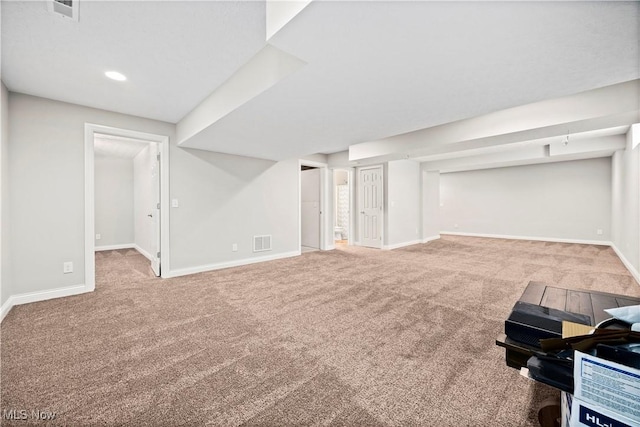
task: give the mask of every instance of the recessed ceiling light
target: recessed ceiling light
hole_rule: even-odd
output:
[[[124,81],[128,78],[122,74],[116,71],[109,71],[105,72],[105,74],[107,77],[113,80],[120,81]]]

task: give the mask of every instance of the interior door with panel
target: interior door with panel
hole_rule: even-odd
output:
[[[382,248],[382,226],[383,204],[383,190],[382,167],[377,166],[370,168],[364,168],[359,170],[358,190],[359,196],[360,218],[360,244],[367,247]]]

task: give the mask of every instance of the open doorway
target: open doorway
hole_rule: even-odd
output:
[[[301,252],[307,252],[316,251],[321,248],[321,218],[322,214],[321,203],[321,171],[318,167],[301,165],[300,175],[301,213]]]
[[[299,160],[299,188],[300,238],[300,253],[322,250],[333,249],[333,243],[332,236],[329,232],[331,226],[330,222],[331,215],[327,216],[324,209],[331,204],[326,199],[330,191],[328,187],[329,176],[326,164],[307,160]]]
[[[136,256],[137,273],[146,273],[150,277],[157,277],[168,271],[168,216],[161,213],[168,212],[168,137],[90,124],[85,124],[85,280],[87,289],[95,290],[96,259],[105,254],[124,256]]]
[[[94,133],[95,244],[96,259],[107,262],[107,257],[116,257],[115,263],[127,263],[139,273],[153,277],[160,277],[160,262],[158,254],[160,253],[160,181],[158,147],[158,142]]]
[[[352,238],[352,222],[351,218],[352,206],[352,189],[353,181],[351,177],[352,171],[345,169],[335,169],[333,172],[333,192],[334,196],[333,201],[334,204],[333,221],[334,226],[333,231],[334,243],[337,247],[351,244]]]

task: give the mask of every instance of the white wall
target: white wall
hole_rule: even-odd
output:
[[[101,239],[95,241],[95,247],[130,244],[134,243],[134,234],[133,187],[134,183],[133,174],[133,160],[129,158],[97,155],[95,159],[95,233],[101,235]]]
[[[348,171],[346,170],[337,170],[335,171],[334,172],[334,184],[335,186],[348,184]]]
[[[386,246],[391,248],[413,243],[421,239],[421,200],[420,196],[421,190],[421,178],[420,163],[410,160],[389,161],[384,175],[386,183],[384,199],[385,199],[385,222],[384,241]]]
[[[443,232],[458,232],[510,236],[609,242],[611,238],[611,158],[595,159],[556,163],[441,174],[441,224]],[[602,229],[603,235],[596,234],[596,229]]]
[[[9,117],[11,125],[10,142],[10,215],[13,220],[11,225],[12,289],[13,294],[43,291],[84,284],[84,126],[86,122],[103,125],[174,137],[175,125],[21,94],[9,93]],[[74,273],[62,274],[64,261],[73,261]],[[182,172],[178,164],[177,172]]]
[[[148,217],[149,214],[155,214],[153,207],[153,192],[151,170],[151,150],[149,145],[139,152],[133,160],[133,205],[132,218],[134,226],[134,232],[133,243],[147,256],[152,256],[155,244],[151,227],[155,224],[152,218]]]
[[[640,269],[640,154],[640,148],[632,148],[633,131],[631,129],[627,135],[627,146],[625,150],[616,152],[613,157],[612,170],[612,242],[627,265],[632,267],[637,280]]]
[[[179,149],[172,144],[171,159],[171,197],[179,200],[179,208],[171,208],[171,270],[194,271],[193,267],[206,266],[297,254],[299,250],[299,165],[297,159],[279,162],[194,150]],[[272,251],[252,253],[253,235],[272,235]],[[235,242],[238,246],[238,252],[232,252],[232,246]]]
[[[439,237],[440,231],[440,172],[427,171],[423,167],[422,174],[422,237],[423,241],[433,239]]]
[[[10,178],[9,161],[9,116],[8,99],[9,95],[4,83],[0,83],[1,88],[0,101],[0,115],[1,119],[0,132],[0,241],[0,306],[4,304],[11,294],[11,271],[10,248],[10,225],[9,182]]]
[[[169,213],[171,245],[170,275],[180,274],[273,258],[296,255],[299,250],[299,235],[298,160],[275,162],[177,147],[175,141],[175,125],[21,94],[9,93],[9,114],[12,127],[10,160],[11,166],[11,215],[16,218],[11,228],[11,252],[14,268],[12,293],[16,294],[44,291],[84,284],[84,124],[90,123],[168,136],[171,142],[168,162],[170,166],[170,198],[179,200],[179,208],[172,208]],[[273,251],[252,253],[253,235],[272,234]],[[74,274],[62,274],[63,261],[73,261]],[[47,215],[41,215],[41,206],[47,206]],[[232,252],[232,243],[238,243],[238,252]]]
[[[84,284],[84,124],[89,123],[169,136],[171,142],[168,162],[170,166],[170,198],[179,200],[179,207],[169,211],[171,250],[170,269],[172,274],[181,274],[271,258],[296,255],[299,250],[299,234],[298,160],[275,162],[177,147],[175,141],[175,125],[21,94],[9,93],[9,117],[12,128],[10,136],[10,212],[12,219],[10,250],[13,268],[12,294],[45,291]],[[252,253],[253,235],[272,234],[273,251]],[[63,261],[73,261],[74,273],[62,274]],[[232,243],[238,243],[238,252],[232,252]],[[42,215],[42,206],[46,207],[47,215]]]

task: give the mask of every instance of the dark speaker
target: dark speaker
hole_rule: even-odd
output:
[[[549,338],[562,338],[562,322],[563,320],[586,325],[592,325],[590,316],[581,314],[573,313],[519,301],[515,305],[509,317],[505,322],[505,333],[510,339],[535,347],[540,347],[539,340]]]

